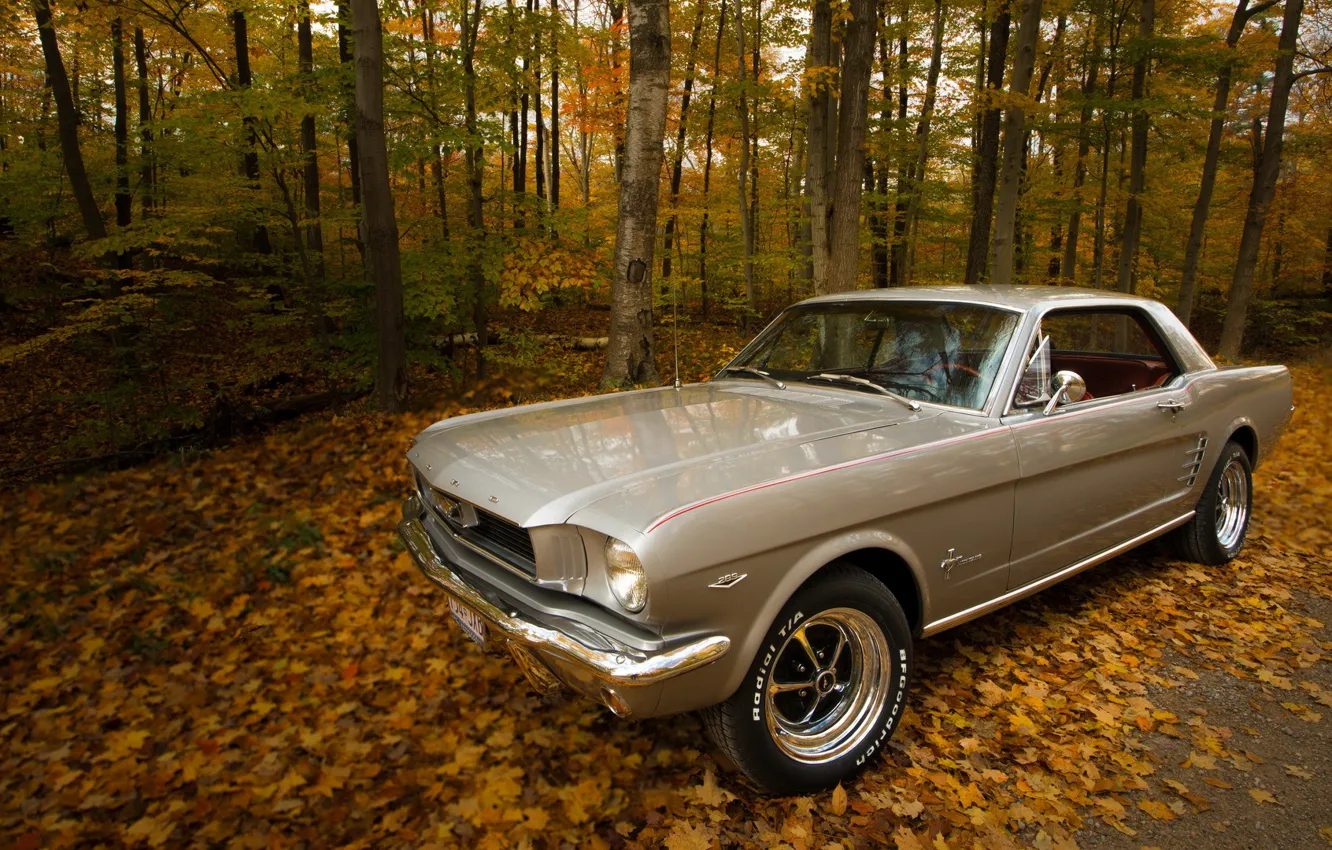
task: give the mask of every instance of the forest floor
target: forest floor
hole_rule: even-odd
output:
[[[506,658],[483,655],[450,623],[445,598],[421,578],[393,534],[404,489],[403,456],[409,437],[438,417],[485,403],[477,396],[394,418],[351,410],[286,423],[224,449],[0,494],[0,845],[33,848],[82,844],[547,847],[963,847],[1316,846],[1332,839],[1326,789],[1332,778],[1332,529],[1332,408],[1332,368],[1307,366],[1296,369],[1297,413],[1283,440],[1257,473],[1254,523],[1244,553],[1228,567],[1205,568],[1175,561],[1159,547],[1146,547],[1007,609],[918,644],[918,676],[907,715],[881,760],[840,789],[810,797],[767,799],[716,760],[693,715],[627,723],[586,702],[536,697]],[[703,374],[726,357],[705,328],[684,345],[687,379]],[[546,393],[591,386],[601,354],[555,378]],[[529,391],[493,387],[501,400]]]

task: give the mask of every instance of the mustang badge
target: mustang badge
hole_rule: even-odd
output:
[[[947,557],[941,562],[940,566],[944,572],[946,580],[950,578],[952,568],[974,562],[981,559],[982,555],[978,554],[970,556],[955,556],[955,548],[949,548]]]

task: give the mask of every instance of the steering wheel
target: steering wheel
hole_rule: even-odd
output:
[[[941,369],[956,370],[961,371],[974,377],[980,378],[979,371],[971,367],[964,364],[941,361],[926,370],[927,372],[934,371]]]

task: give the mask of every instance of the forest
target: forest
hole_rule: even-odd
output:
[[[5,426],[38,432],[6,449],[6,462],[25,469],[74,459],[150,455],[269,417],[334,405],[370,392],[387,411],[486,379],[579,371],[604,387],[658,382],[670,376],[654,360],[676,326],[696,356],[710,342],[735,347],[782,307],[811,294],[866,287],[986,283],[1079,286],[1139,293],[1171,304],[1210,350],[1230,359],[1311,351],[1332,327],[1332,179],[1320,165],[1332,151],[1332,18],[1324,1],[1222,5],[1180,0],[1029,0],[1024,4],[908,0],[659,2],[507,0],[229,4],[176,0],[6,3],[0,46],[0,346]]]
[[[1313,847],[1332,842],[1326,714],[1332,706],[1332,406],[1332,6],[1324,0],[425,0],[3,0],[0,28],[0,846],[313,846],[707,848]],[[623,722],[592,702],[536,695],[511,659],[477,650],[394,533],[409,484],[403,456],[421,430],[442,419],[514,404],[713,377],[779,310],[815,293],[945,284],[1020,284],[1138,293],[1173,308],[1218,363],[1288,362],[1295,400],[1288,430],[1252,478],[1252,526],[1234,562],[1206,568],[1145,545],[1011,606],[914,644],[913,689],[894,736],[856,778],[809,797],[764,795],[711,745],[695,713]]]

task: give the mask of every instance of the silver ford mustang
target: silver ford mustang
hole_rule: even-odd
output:
[[[809,299],[786,310],[711,381],[485,412],[438,422],[418,436],[408,454],[414,481],[398,530],[422,572],[445,591],[456,624],[483,648],[507,650],[540,692],[567,687],[628,718],[700,710],[714,742],[755,782],[778,794],[829,787],[868,762],[889,738],[902,715],[911,682],[913,641],[978,617],[1166,533],[1184,558],[1216,566],[1232,560],[1244,542],[1252,500],[1251,470],[1268,455],[1293,411],[1291,380],[1285,367],[1218,368],[1167,308],[1148,300],[1078,289],[951,287],[880,290]]]

